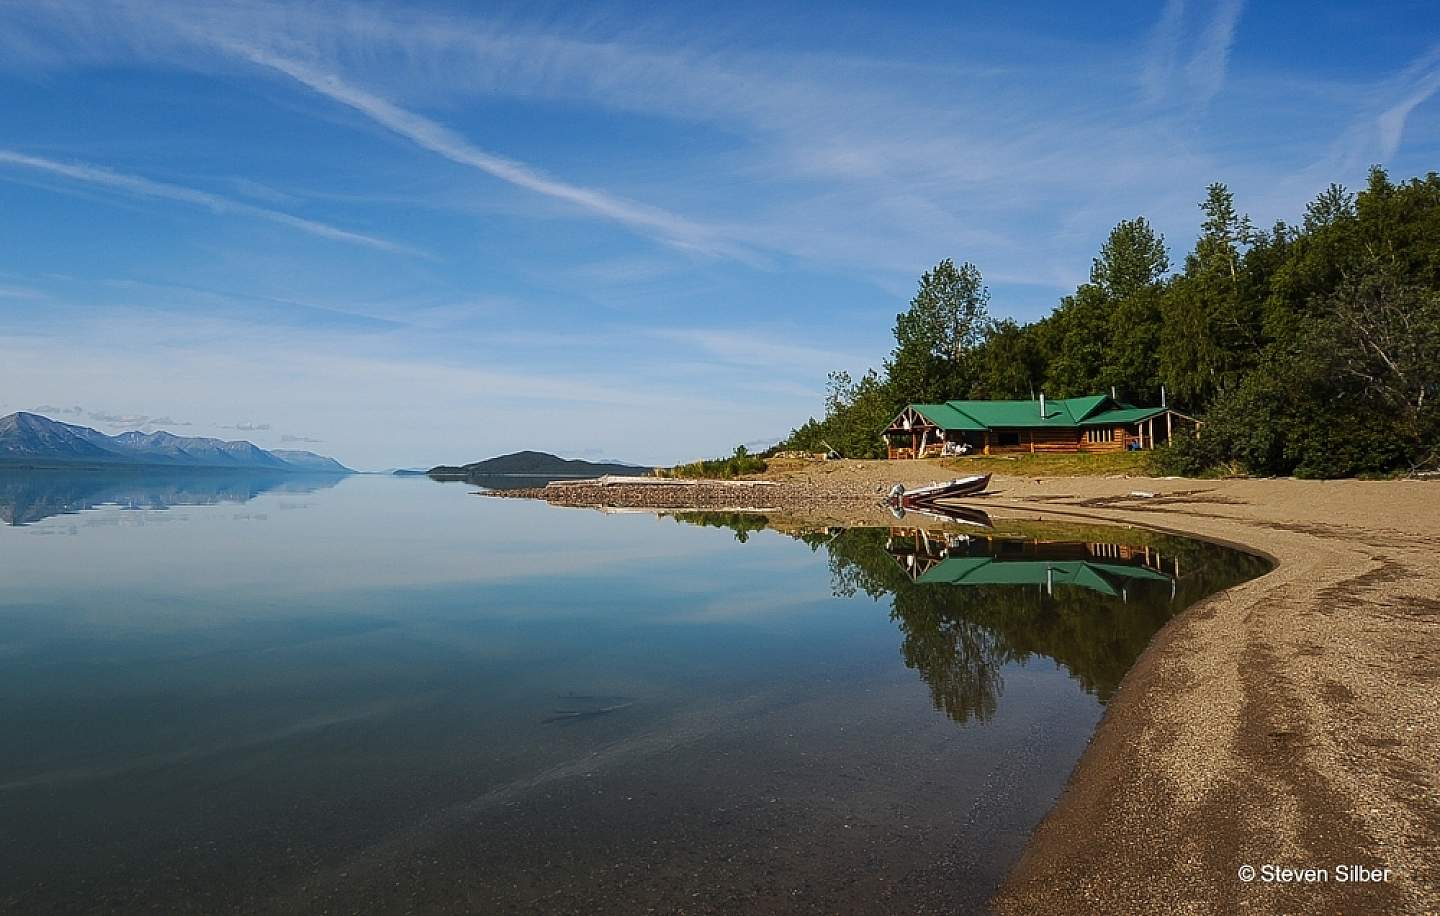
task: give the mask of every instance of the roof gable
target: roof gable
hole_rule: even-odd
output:
[[[941,404],[913,404],[909,406],[923,417],[942,429],[981,431],[986,430],[986,426],[956,406],[953,401]]]
[[[1066,399],[1064,401],[1075,422],[1079,423],[1107,405],[1118,403],[1112,400],[1109,396],[1101,394],[1089,396]]]

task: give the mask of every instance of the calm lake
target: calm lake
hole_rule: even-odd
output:
[[[611,514],[471,495],[475,487],[413,478],[0,472],[0,821],[0,912],[322,912],[949,912],[983,907],[1060,791],[1124,673],[1167,618],[1201,596],[1266,571],[1266,561],[1212,544],[1125,529],[1007,521],[957,528],[911,514],[888,529],[774,529],[758,516]]]

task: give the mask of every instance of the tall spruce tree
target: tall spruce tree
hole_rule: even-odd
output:
[[[1245,250],[1256,236],[1248,218],[1238,214],[1231,193],[1223,183],[1209,185],[1207,199],[1199,206],[1205,216],[1196,246],[1186,259],[1184,273],[1171,284],[1161,303],[1162,326],[1159,345],[1161,378],[1177,396],[1193,408],[1207,405],[1218,393],[1236,387],[1247,369],[1256,362],[1262,341],[1258,305],[1248,294],[1242,261]]]
[[[1159,393],[1159,353],[1163,280],[1171,265],[1163,236],[1155,232],[1144,217],[1120,223],[1111,233],[1092,272],[1092,281],[1104,287],[1111,302],[1101,381],[1117,388],[1123,397],[1142,403],[1153,402]]]

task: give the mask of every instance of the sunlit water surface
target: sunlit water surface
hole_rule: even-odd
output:
[[[1167,617],[1205,594],[1264,571],[1264,561],[1210,544],[1119,529],[1062,529],[1024,522],[958,529],[911,515],[891,529],[772,530],[752,516],[610,514],[470,495],[475,487],[414,478],[0,473],[0,705],[0,911],[445,911],[470,912],[955,911],[984,903],[1062,788],[1122,675]]]

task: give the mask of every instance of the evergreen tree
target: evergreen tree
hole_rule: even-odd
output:
[[[1132,220],[1124,220],[1112,229],[1101,249],[1100,256],[1092,262],[1090,282],[1101,288],[1110,299],[1123,300],[1150,291],[1171,267],[1163,236],[1157,234],[1143,216]]]
[[[1046,392],[1063,397],[1105,392],[1113,386],[1127,398],[1148,398],[1158,393],[1158,350],[1161,280],[1170,267],[1163,239],[1143,217],[1120,222],[1110,233],[1093,263],[1089,282],[1061,302],[1054,316],[1057,346],[1046,381]]]
[[[1206,201],[1199,206],[1205,216],[1195,248],[1187,257],[1183,274],[1172,283],[1161,301],[1160,376],[1176,397],[1194,404],[1206,404],[1220,392],[1236,387],[1246,369],[1255,363],[1261,343],[1259,307],[1248,294],[1242,266],[1243,250],[1257,238],[1248,218],[1237,214],[1232,195],[1223,183],[1210,184]]]
[[[1355,204],[1354,197],[1341,185],[1332,182],[1315,200],[1307,204],[1303,223],[1305,231],[1313,233],[1346,219],[1353,218],[1355,214]]]
[[[1108,332],[1100,378],[1100,390],[1113,385],[1124,398],[1139,402],[1153,402],[1159,393],[1160,300],[1163,289],[1162,279],[1169,270],[1170,263],[1163,236],[1155,232],[1143,217],[1120,222],[1112,231],[1092,269],[1092,282],[1101,287],[1109,299]]]
[[[982,399],[1019,399],[1035,397],[1043,380],[1047,358],[1039,348],[1034,326],[1021,326],[1011,319],[1004,319],[993,324],[979,354],[977,377],[969,396]]]
[[[1044,391],[1054,397],[1071,397],[1094,393],[1101,390],[1106,346],[1109,333],[1111,303],[1102,287],[1092,283],[1080,285],[1074,295],[1064,297],[1053,315],[1053,330],[1057,346],[1046,376]]]

